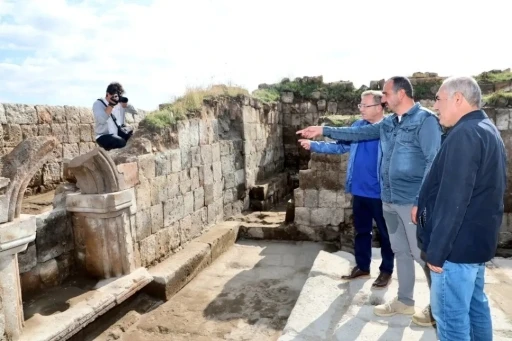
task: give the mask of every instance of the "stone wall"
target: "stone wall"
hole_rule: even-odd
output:
[[[320,117],[331,115],[353,115],[358,113],[357,108],[349,102],[341,99],[337,101],[318,98],[319,99],[306,99],[296,98],[293,92],[287,92],[282,94],[279,106],[282,112],[283,122],[283,141],[285,153],[285,167],[292,170],[306,169],[310,158],[310,152],[302,149],[297,141],[299,138],[296,133],[299,130],[312,125],[320,125]]]
[[[37,226],[36,235],[36,240],[28,245],[28,249],[18,255],[18,263],[20,275],[22,291],[23,295],[29,295],[47,287],[51,287],[62,283],[68,276],[74,272],[74,254],[73,256],[74,242],[70,214],[66,212],[65,208],[59,208],[36,216],[36,222]]]
[[[351,196],[345,193],[345,179],[347,160],[347,155],[332,155],[312,153],[309,165],[309,169],[299,171],[299,188],[294,190],[295,217],[295,224],[298,231],[308,236],[312,240],[316,240],[339,241],[340,235],[345,225],[344,223],[349,221],[351,213]]]
[[[284,161],[284,154],[281,139],[280,117],[274,107],[270,107],[248,98],[237,100],[225,100],[206,102],[200,117],[178,122],[174,133],[175,139],[169,143],[164,151],[152,152],[137,156],[140,183],[135,188],[137,205],[135,242],[139,252],[141,265],[146,266],[160,260],[179,247],[205,231],[209,226],[241,212],[249,207],[249,189],[256,183],[282,170]],[[136,154],[127,146],[125,153]]]
[[[7,154],[24,139],[33,136],[54,136],[61,142],[54,154],[33,177],[26,191],[29,195],[38,192],[45,192],[54,188],[63,181],[63,175],[62,159],[69,159],[86,153],[95,147],[94,136],[94,122],[91,108],[70,106],[55,106],[0,103],[0,156]],[[127,123],[136,126],[145,115],[144,111],[139,110],[139,115],[126,114]]]

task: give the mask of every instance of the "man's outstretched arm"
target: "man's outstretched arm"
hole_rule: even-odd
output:
[[[383,121],[375,124],[353,127],[340,127],[318,126],[311,126],[296,132],[296,134],[300,135],[305,138],[312,138],[320,136],[325,136],[336,140],[351,141],[358,141],[380,139],[380,128]]]

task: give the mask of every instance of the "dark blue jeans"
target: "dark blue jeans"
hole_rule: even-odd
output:
[[[387,227],[383,216],[382,201],[378,199],[353,195],[353,216],[355,231],[355,237],[354,248],[356,264],[363,271],[369,271],[372,255],[372,236],[373,220],[375,220],[381,237],[381,251],[382,261],[380,267],[380,271],[392,274],[394,267],[394,254],[391,248]]]
[[[437,326],[439,341],[489,341],[493,340],[491,315],[487,297],[484,292],[485,274],[485,264],[459,264],[445,261],[442,274],[431,272],[431,310]]]

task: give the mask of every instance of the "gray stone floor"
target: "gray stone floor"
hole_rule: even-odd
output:
[[[400,340],[415,341],[424,341],[437,340],[435,329],[420,327],[412,324],[410,317],[396,315],[388,318],[377,317],[373,313],[373,307],[396,296],[397,290],[396,272],[393,281],[386,290],[371,290],[371,284],[377,275],[380,262],[380,249],[373,249],[372,279],[361,279],[348,282],[340,279],[341,275],[347,273],[354,264],[354,256],[343,251],[332,254],[321,252],[315,261],[308,278],[279,341],[311,341],[315,340],[365,341],[396,341]],[[490,300],[492,312],[494,336],[494,341],[512,340],[512,260],[495,258],[488,266],[486,273],[486,292]],[[416,276],[415,297],[417,309],[421,309],[429,303],[429,292],[424,273],[416,263]]]

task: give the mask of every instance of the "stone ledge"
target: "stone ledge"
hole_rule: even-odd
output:
[[[315,239],[299,230],[295,224],[287,224],[279,223],[272,224],[250,223],[243,222],[239,229],[239,238],[262,240],[276,240],[299,241],[318,241]]]
[[[129,207],[132,213],[136,212],[135,199],[135,190],[132,188],[121,191],[105,194],[90,194],[72,193],[67,195],[66,200],[66,209],[71,212],[98,213],[103,213],[116,212],[128,207]]]
[[[36,235],[36,216],[21,214],[20,217],[10,222],[0,224],[0,251],[3,251],[18,248],[15,252],[20,252],[25,250],[27,245],[35,239]]]
[[[196,276],[200,271],[208,266],[219,256],[235,243],[238,233],[239,222],[221,222],[210,229],[207,233],[195,239],[182,250],[150,269],[149,272],[153,277],[153,281],[144,289],[150,294],[164,300],[168,300],[178,292]]]
[[[47,316],[36,316],[26,321],[24,329],[19,341],[53,341],[66,340],[75,334],[106,312],[121,303],[151,282],[152,278],[145,268],[139,268],[130,274],[119,278],[100,287],[101,281],[97,287],[98,288],[73,299],[74,302],[69,302],[71,305],[66,311]]]

